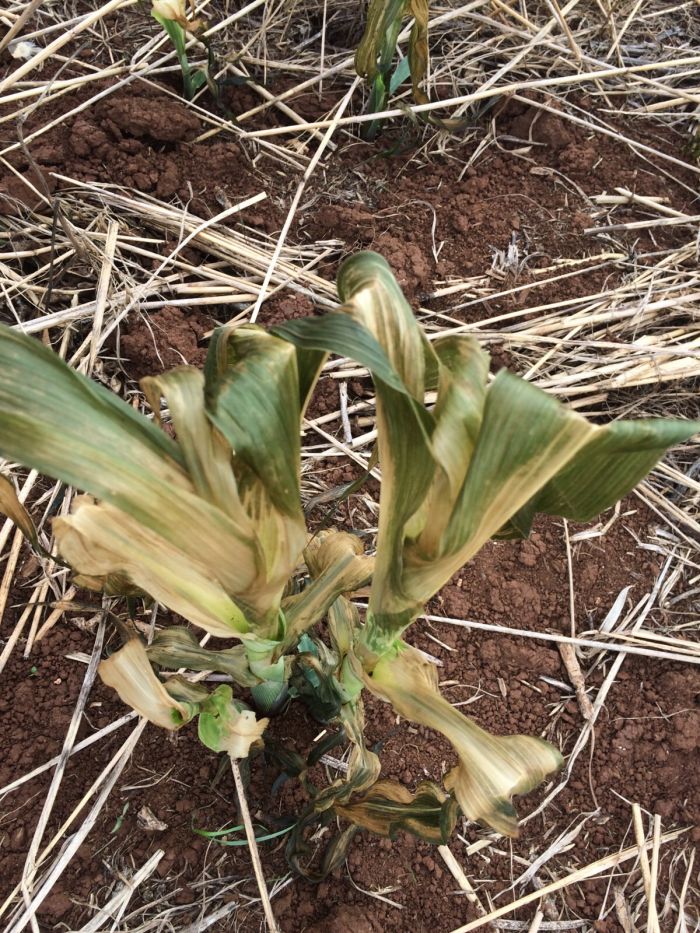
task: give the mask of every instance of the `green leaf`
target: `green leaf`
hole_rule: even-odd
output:
[[[670,419],[648,419],[635,421],[619,421],[596,428],[595,436],[527,504],[514,515],[502,531],[512,535],[527,536],[535,514],[540,512],[564,517],[577,522],[588,522],[622,498],[642,480],[669,448],[687,440],[700,431],[700,423]]]
[[[155,20],[159,23],[173,43],[177,54],[179,58],[186,57],[186,33],[183,27],[179,23],[172,19],[168,19],[151,10],[151,14]]]
[[[244,847],[249,845],[248,839],[232,840],[222,838],[230,835],[236,832],[244,832],[244,825],[230,827],[217,831],[209,831],[195,827],[193,827],[193,832],[201,837],[206,838],[224,847]],[[257,843],[269,841],[287,834],[292,830],[295,823],[280,830],[254,837]]]
[[[188,99],[191,99],[197,91],[207,83],[208,79],[207,73],[203,69],[198,69],[195,71],[190,73],[189,80],[189,85],[190,89],[187,95]]]
[[[191,100],[196,92],[207,80],[207,75],[200,71],[193,74],[189,62],[186,49],[187,35],[185,28],[175,20],[166,18],[151,10],[151,15],[162,27],[172,42],[181,68],[183,84],[183,92],[186,99]]]
[[[320,641],[313,641],[304,635],[302,641],[306,642],[305,650],[300,642],[299,654],[295,657],[289,682],[291,696],[300,698],[319,722],[327,723],[336,720],[346,699],[343,688],[337,677],[339,658]]]
[[[394,92],[410,73],[412,80],[413,99],[419,103],[426,103],[429,99],[420,86],[427,72],[429,58],[428,43],[428,28],[429,10],[427,0],[370,0],[365,29],[355,56],[355,67],[358,75],[367,79],[371,85],[369,113],[385,110],[388,94]],[[409,39],[408,53],[391,76],[391,64],[394,59],[398,37],[405,16],[411,16],[414,20]],[[365,133],[367,138],[374,138],[381,121],[374,121],[367,126]],[[428,114],[426,120],[442,125]]]
[[[389,89],[390,93],[394,93],[409,76],[410,78],[410,62],[407,56],[400,60],[391,78]]]

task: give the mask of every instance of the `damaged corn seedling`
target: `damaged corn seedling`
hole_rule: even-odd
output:
[[[364,32],[355,55],[355,68],[358,75],[366,79],[370,85],[369,113],[377,113],[384,110],[390,92],[395,90],[410,75],[412,83],[413,96],[417,103],[427,102],[427,98],[421,87],[428,65],[428,0],[370,0]],[[404,19],[411,15],[414,19],[410,34],[407,57],[403,59],[392,73],[398,38]],[[366,130],[366,138],[374,138],[379,126],[379,121],[371,121]]]
[[[209,84],[211,89],[216,90],[210,78],[212,60],[212,51],[209,43],[203,35],[205,28],[204,21],[195,17],[194,0],[191,0],[192,19],[187,18],[185,0],[153,0],[151,14],[161,26],[173,44],[182,74],[183,86],[183,94],[186,100],[192,100],[196,94],[205,84]],[[207,51],[208,63],[206,68],[193,69],[190,64],[187,52],[188,34],[197,37],[204,45]]]
[[[312,800],[289,834],[290,863],[310,877],[320,878],[340,863],[358,826],[389,836],[403,828],[435,843],[447,840],[460,813],[506,834],[518,832],[512,796],[531,790],[561,766],[559,751],[537,736],[492,736],[441,697],[434,667],[402,639],[427,602],[490,538],[526,536],[537,512],[586,522],[632,489],[669,447],[700,431],[699,423],[660,419],[593,424],[525,381],[503,370],[489,381],[489,358],[473,338],[457,334],[428,342],[383,258],[363,252],[344,263],[337,281],[342,307],[326,316],[291,321],[267,331],[255,325],[215,330],[203,373],[187,366],[141,382],[153,420],[72,370],[40,342],[7,328],[0,328],[0,455],[81,489],[69,513],[52,523],[58,556],[73,568],[77,583],[113,594],[146,594],[211,636],[224,640],[224,647],[203,647],[188,626],[164,627],[147,647],[135,636],[101,664],[100,675],[132,708],[166,729],[179,729],[195,718],[205,746],[239,759],[263,743],[267,718],[258,719],[239,697],[247,689],[261,715],[268,716],[298,697],[318,720],[337,726],[305,759],[268,741],[265,753],[304,783]],[[320,371],[331,351],[352,358],[372,373],[377,399],[378,459],[382,480],[376,554],[367,556],[358,537],[333,530],[308,537],[300,494],[300,424]],[[458,762],[443,785],[424,780],[413,794],[399,783],[379,779],[380,759],[364,742],[363,690],[393,705],[397,714],[442,733],[452,745]],[[321,789],[310,783],[309,767],[340,741],[351,745],[347,774]],[[340,817],[351,824],[331,841],[315,869],[306,864],[308,832]],[[40,540],[11,483],[0,480],[0,505],[39,550]],[[210,689],[180,676],[162,677],[162,669],[226,673],[236,685]],[[371,584],[364,619],[349,596]],[[175,430],[175,440],[159,426],[163,398]]]
[[[370,0],[364,32],[355,55],[355,70],[359,76],[366,79],[370,86],[368,109],[370,113],[380,113],[386,109],[389,94],[395,92],[410,76],[413,100],[417,104],[426,104],[430,99],[423,89],[423,83],[428,73],[429,61],[428,31],[429,23],[429,0]],[[409,116],[416,122],[420,120],[442,129],[455,130],[466,125],[466,118],[440,118],[431,113],[413,114],[406,109]],[[397,44],[403,21],[413,18],[409,36],[407,55],[394,67]],[[363,135],[368,139],[375,138],[382,121],[378,119],[364,124]]]

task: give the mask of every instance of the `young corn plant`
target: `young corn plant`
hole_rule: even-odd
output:
[[[370,0],[364,32],[355,55],[355,68],[358,75],[366,79],[370,85],[370,97],[368,107],[371,114],[385,110],[389,93],[394,90],[410,75],[414,99],[418,103],[427,102],[427,98],[421,87],[428,65],[428,0]],[[403,21],[406,16],[415,17],[410,35],[407,57],[401,61],[392,74],[397,42]],[[372,139],[376,134],[381,121],[371,121],[364,135]]]
[[[422,86],[428,72],[429,60],[428,32],[429,6],[428,0],[370,0],[364,32],[355,55],[355,70],[359,76],[366,79],[370,86],[368,109],[370,113],[378,113],[386,109],[389,95],[395,91],[410,77],[414,103],[425,104],[430,101]],[[455,130],[466,125],[468,120],[457,118],[439,118],[432,113],[424,113],[418,118],[440,129]],[[398,38],[403,22],[408,16],[413,18],[408,44],[407,55],[394,66]],[[374,139],[381,125],[382,120],[378,119],[364,124],[363,132],[366,139]],[[417,118],[409,113],[416,122]]]
[[[202,35],[205,28],[204,21],[195,17],[194,0],[191,0],[192,19],[187,18],[185,0],[153,0],[151,15],[161,26],[173,44],[182,74],[183,86],[183,94],[186,100],[192,100],[197,92],[206,84],[215,89],[214,83],[209,76],[213,72],[212,51],[209,43]],[[198,36],[207,49],[208,63],[205,69],[193,69],[189,61],[186,48],[188,35]]]
[[[76,583],[114,595],[147,595],[226,645],[202,648],[193,630],[181,624],[160,629],[149,646],[135,635],[100,665],[101,678],[129,705],[156,724],[174,731],[197,717],[200,740],[237,760],[262,744],[267,718],[258,718],[240,696],[247,689],[257,710],[268,716],[296,697],[319,719],[339,729],[306,760],[268,741],[265,751],[306,786],[311,800],[289,835],[288,857],[305,876],[319,879],[340,863],[358,826],[392,837],[400,828],[437,843],[446,841],[460,813],[510,836],[518,832],[512,797],[529,791],[558,769],[563,760],[555,748],[536,736],[492,736],[440,695],[435,668],[403,638],[427,601],[491,538],[526,537],[537,512],[586,522],[631,490],[669,448],[700,432],[700,423],[662,418],[595,425],[505,369],[490,381],[488,355],[467,335],[427,340],[385,261],[375,253],[360,253],[344,263],[338,276],[339,311],[264,329],[254,325],[215,330],[203,372],[187,366],[141,381],[153,420],[69,368],[43,344],[6,327],[0,328],[0,455],[82,490],[69,513],[52,522],[58,557],[74,569]],[[359,538],[341,531],[323,531],[308,537],[300,493],[300,423],[320,371],[331,351],[353,358],[372,373],[377,399],[378,462],[381,469],[380,515],[375,554],[366,556]],[[444,734],[454,748],[458,762],[443,783],[424,781],[412,792],[395,781],[379,780],[380,760],[363,740],[363,690],[391,703],[399,715]],[[307,770],[335,741],[351,743],[348,774],[321,789],[311,783]],[[339,816],[350,825],[331,841],[315,870],[306,864],[306,832]],[[8,480],[1,480],[0,505],[39,550],[39,537]],[[226,673],[234,683],[212,691],[181,676],[161,677],[159,671],[181,669]],[[175,429],[175,440],[160,428],[160,410],[164,397]],[[363,618],[350,595],[370,584],[369,601]],[[425,405],[426,393],[437,393],[435,405]]]

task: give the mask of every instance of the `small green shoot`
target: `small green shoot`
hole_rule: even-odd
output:
[[[227,837],[237,833],[241,833],[245,831],[245,827],[241,824],[216,831],[210,831],[195,827],[192,828],[194,833],[219,845],[227,847],[243,847],[249,845],[247,839],[228,839]],[[296,824],[292,824],[280,830],[270,833],[266,832],[262,835],[255,837],[256,843],[269,841],[287,834],[293,829]],[[260,828],[265,829],[262,825]]]
[[[109,835],[114,835],[118,833],[121,829],[125,819],[128,811],[130,807],[130,803],[128,802],[124,804],[124,805],[120,813],[117,817],[114,825]]]

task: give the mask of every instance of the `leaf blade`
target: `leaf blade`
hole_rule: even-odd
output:
[[[36,550],[40,547],[36,529],[30,515],[19,499],[12,483],[8,478],[0,473],[0,513],[4,513],[17,527]]]
[[[528,533],[535,513],[542,513],[560,516],[576,522],[588,522],[629,493],[649,472],[669,448],[690,439],[695,434],[700,433],[700,423],[671,419],[641,419],[636,421],[619,421],[598,427],[592,440],[528,502],[512,519],[504,530],[523,536]]]

